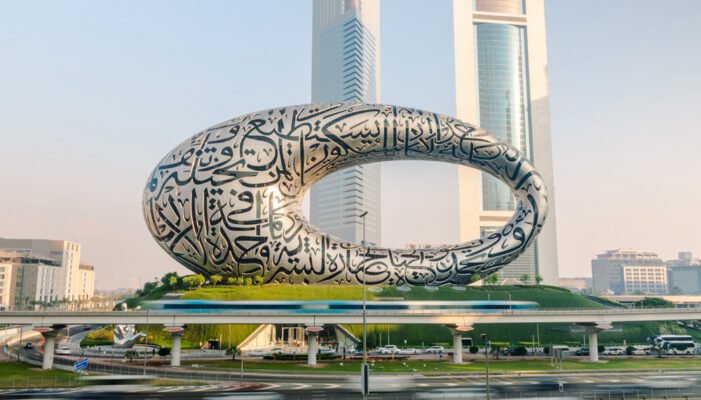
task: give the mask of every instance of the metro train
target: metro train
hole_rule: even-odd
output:
[[[345,313],[354,314],[362,311],[362,301],[226,301],[204,300],[158,300],[156,301],[147,301],[142,304],[142,309],[168,312],[191,313],[236,313],[245,312],[306,314],[313,313],[343,314]],[[366,308],[367,312],[394,312],[419,313],[424,312],[467,313],[498,313],[506,311],[538,309],[538,304],[534,302],[520,301],[366,301]]]

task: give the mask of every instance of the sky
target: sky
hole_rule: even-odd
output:
[[[82,244],[82,260],[96,266],[98,289],[133,287],[169,271],[188,272],[162,251],[148,233],[141,213],[141,193],[151,170],[168,151],[198,131],[232,117],[267,108],[311,101],[311,1],[61,1],[0,1],[0,237],[74,240]],[[701,13],[701,2],[676,0],[660,5],[658,0],[545,0],[560,276],[591,276],[590,259],[610,248],[628,248],[656,252],[666,259],[674,259],[678,250],[701,254],[700,174],[701,170],[701,51],[697,23]],[[381,102],[455,115],[452,1],[381,0]],[[409,243],[456,243],[458,239],[457,167],[448,164],[409,161],[382,163],[382,245],[401,248]],[[408,179],[422,190],[406,190]]]

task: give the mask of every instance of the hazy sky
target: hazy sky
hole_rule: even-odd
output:
[[[0,1],[0,237],[68,239],[82,243],[83,260],[96,265],[98,289],[132,286],[171,270],[188,271],[169,258],[148,234],[141,213],[141,192],[151,169],[170,149],[197,131],[234,116],[276,106],[305,103],[310,101],[311,47],[311,1],[61,1]],[[657,252],[665,258],[674,258],[680,249],[701,253],[701,185],[701,50],[698,21],[701,16],[701,1],[660,1],[546,0],[560,274],[564,276],[589,276],[591,257],[607,249],[623,247]],[[382,101],[454,115],[452,5],[450,1],[382,0]],[[398,162],[383,164],[383,245],[397,247],[410,243],[455,243],[458,235],[456,166],[436,163]]]

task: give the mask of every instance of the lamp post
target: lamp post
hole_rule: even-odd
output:
[[[485,356],[486,378],[486,396],[487,400],[490,400],[490,394],[489,373],[489,366],[488,353],[489,349],[488,342],[488,335],[484,333],[483,333],[479,336],[484,340],[485,348]]]
[[[363,258],[362,274],[363,272],[362,291],[362,318],[363,340],[363,363],[361,367],[361,389],[364,399],[369,393],[369,369],[367,363],[367,341],[366,318],[366,270],[367,248]],[[366,235],[366,217],[369,211],[365,211],[358,215],[362,220],[362,246],[365,247]]]

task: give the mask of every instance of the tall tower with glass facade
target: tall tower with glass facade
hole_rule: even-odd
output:
[[[536,276],[542,277],[545,284],[559,284],[551,140],[544,5],[544,0],[453,0],[456,83],[456,109],[458,118],[477,124],[502,140],[511,143],[529,157],[543,177],[548,187],[549,209],[546,224],[536,243],[511,264],[499,271],[501,279],[519,279],[526,273],[532,282]],[[492,232],[509,220],[513,213],[514,199],[508,188],[496,179],[471,168],[459,167],[460,238],[464,241]]]
[[[380,53],[379,0],[313,0],[312,103],[342,102],[378,103],[380,94]],[[363,226],[360,214],[366,211],[365,241],[375,244],[380,243],[380,166],[376,163],[346,169],[328,176],[312,187],[310,199],[311,223],[323,231],[348,241],[359,242],[363,239]]]

